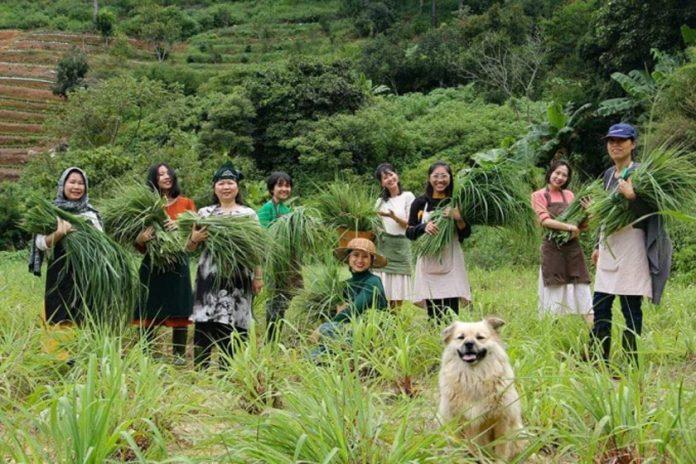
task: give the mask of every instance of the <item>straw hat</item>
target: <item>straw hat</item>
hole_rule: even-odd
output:
[[[387,265],[387,259],[383,256],[377,254],[375,245],[371,240],[364,238],[354,238],[349,241],[346,247],[340,247],[335,249],[334,252],[335,257],[344,262],[352,250],[358,250],[365,251],[373,257],[373,263],[371,267],[376,268],[380,268]]]

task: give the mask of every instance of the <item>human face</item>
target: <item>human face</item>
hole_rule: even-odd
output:
[[[348,262],[350,269],[354,272],[361,272],[366,270],[370,268],[372,260],[372,258],[370,254],[362,250],[356,250],[351,251],[348,257]]]
[[[380,183],[381,187],[386,189],[391,192],[392,191],[398,190],[399,176],[395,172],[391,171],[386,171],[381,174],[381,179]]]
[[[166,166],[163,165],[158,168],[157,179],[158,187],[161,191],[166,192],[170,190],[173,185],[173,181]]]
[[[560,190],[564,187],[568,180],[569,176],[569,171],[568,167],[564,165],[559,165],[551,174],[549,180],[549,186],[554,189]]]
[[[445,167],[441,166],[437,166],[429,176],[429,180],[430,184],[433,188],[434,193],[444,194],[447,188],[450,184],[451,180],[450,176]]]
[[[279,203],[287,200],[290,198],[292,191],[292,187],[289,183],[284,180],[279,180],[273,188],[273,192],[272,196],[275,203]]]
[[[215,183],[214,190],[215,195],[216,195],[221,203],[230,203],[234,202],[237,195],[239,191],[238,185],[236,181],[232,179],[222,179]]]
[[[606,138],[607,146],[607,150],[614,163],[621,163],[631,159],[631,155],[636,146],[635,140],[620,138],[613,137]]]
[[[65,182],[64,187],[64,195],[67,200],[72,201],[77,201],[81,199],[85,193],[86,189],[84,179],[79,172],[71,172],[68,176]]]

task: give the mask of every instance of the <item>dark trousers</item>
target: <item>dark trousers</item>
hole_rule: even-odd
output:
[[[610,353],[611,341],[612,315],[612,305],[616,295],[599,292],[595,292],[593,297],[594,323],[591,332],[591,340],[595,347],[600,344],[604,360],[608,361]],[[622,345],[626,353],[630,355],[635,363],[637,356],[636,350],[637,346],[636,337],[640,335],[642,331],[642,296],[633,296],[619,295],[621,309],[625,322],[626,328],[623,332]]]
[[[194,364],[198,367],[202,367],[207,368],[210,364],[213,346],[218,346],[227,357],[233,357],[234,353],[234,343],[232,337],[234,333],[238,334],[242,340],[246,340],[248,336],[247,329],[238,328],[233,325],[215,322],[196,322],[194,333]],[[224,356],[221,363],[226,361]]]
[[[433,299],[426,300],[426,305],[428,316],[432,319],[444,320],[445,318],[450,317],[452,313],[457,314],[459,313],[459,297],[455,298]]]
[[[172,330],[172,350],[174,355],[183,357],[185,356],[187,340],[187,327],[174,327]],[[143,335],[149,344],[153,343],[156,336],[157,326],[150,326],[142,329]]]
[[[280,335],[284,319],[285,313],[291,299],[290,295],[282,292],[278,292],[267,301],[266,310],[266,321],[267,325],[266,330],[266,340],[269,342],[275,342]]]

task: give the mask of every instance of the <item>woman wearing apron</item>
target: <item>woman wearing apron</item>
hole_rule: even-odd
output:
[[[565,188],[571,180],[572,172],[568,163],[561,160],[555,160],[551,164],[546,174],[547,187],[532,193],[532,206],[538,217],[541,226],[548,229],[567,231],[571,233],[571,240],[559,247],[553,240],[544,239],[541,248],[541,264],[539,278],[539,313],[560,315],[571,314],[585,315],[591,323],[592,299],[590,287],[590,278],[585,262],[584,256],[578,240],[580,229],[575,225],[561,222],[555,219],[563,212],[574,199],[573,193]]]
[[[471,228],[462,217],[458,209],[452,207],[449,214],[451,219],[456,222],[456,233],[440,255],[431,257],[425,256],[419,257],[416,262],[414,288],[414,301],[425,300],[428,314],[431,318],[442,319],[448,310],[458,314],[461,298],[467,302],[471,301],[471,292],[463,254],[460,243],[471,234]],[[416,198],[411,207],[406,235],[411,240],[415,240],[425,233],[430,234],[437,234],[437,227],[430,217],[434,210],[450,201],[453,189],[453,176],[450,166],[443,162],[436,162],[429,167],[425,195]]]
[[[612,306],[615,296],[619,297],[626,328],[623,332],[622,345],[633,361],[637,361],[636,350],[636,336],[642,333],[642,297],[652,298],[653,303],[658,304],[668,276],[671,259],[671,243],[662,226],[662,219],[657,216],[652,216],[633,225],[627,226],[602,240],[592,254],[592,260],[597,266],[593,301],[594,311],[594,324],[591,332],[593,344],[601,344],[602,355],[605,361],[609,359],[611,340]],[[633,159],[637,135],[635,128],[628,124],[616,124],[610,128],[605,138],[608,153],[614,165],[605,172],[603,178],[605,190],[615,191],[627,199],[631,208],[638,218],[654,212],[653,208],[640,198],[640,192],[635,192],[629,175],[637,166]]]
[[[383,163],[378,166],[374,174],[382,189],[380,197],[377,201],[375,206],[378,213],[382,218],[383,231],[377,234],[377,248],[387,259],[388,265],[375,274],[381,278],[387,298],[391,307],[398,306],[401,302],[412,300],[411,253],[410,241],[405,236],[411,205],[415,198],[414,194],[402,190],[398,175],[391,164]]]

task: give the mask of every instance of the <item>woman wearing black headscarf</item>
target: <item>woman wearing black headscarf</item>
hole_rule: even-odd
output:
[[[79,323],[83,321],[84,317],[82,313],[83,299],[75,290],[72,269],[66,269],[65,251],[61,241],[65,236],[73,231],[72,224],[57,217],[57,226],[55,231],[47,235],[36,235],[32,241],[29,262],[29,271],[39,276],[45,252],[50,251],[48,261],[45,291],[45,319],[50,324],[64,324]],[[76,167],[70,167],[63,172],[58,181],[56,197],[54,201],[55,205],[61,209],[83,217],[97,229],[102,231],[102,224],[97,210],[89,203],[88,188],[88,180],[85,172]]]

